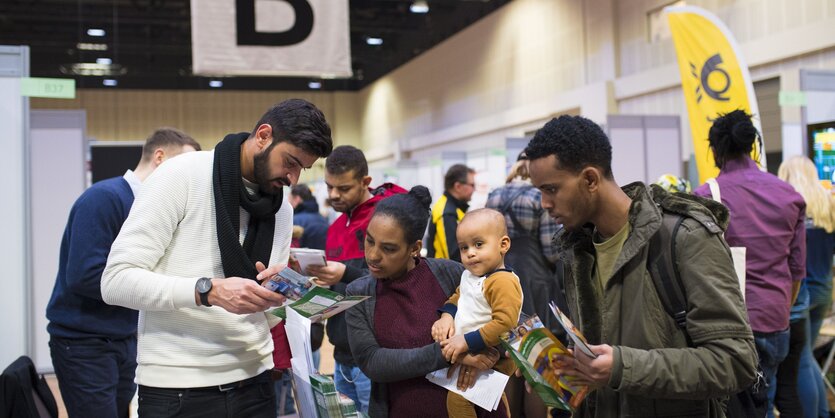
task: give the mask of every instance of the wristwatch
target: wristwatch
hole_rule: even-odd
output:
[[[208,297],[209,293],[212,289],[212,279],[204,277],[197,280],[195,288],[199,295],[201,305],[209,307],[212,306],[209,302]]]

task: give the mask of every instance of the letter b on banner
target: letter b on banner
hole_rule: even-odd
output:
[[[281,32],[256,32],[255,0],[236,0],[237,45],[277,46],[288,46],[303,42],[311,33],[313,29],[314,19],[313,9],[307,0],[272,0],[275,1],[284,1],[292,7],[295,13],[295,23],[289,30]]]

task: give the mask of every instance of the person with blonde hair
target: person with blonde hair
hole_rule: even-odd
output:
[[[815,164],[808,158],[803,156],[796,156],[783,162],[778,171],[778,177],[791,185],[806,201],[806,275],[796,302],[791,311],[791,340],[801,343],[799,365],[796,369],[797,379],[797,391],[800,401],[804,408],[803,417],[829,417],[826,392],[819,368],[813,357],[811,348],[818,335],[823,319],[827,315],[832,303],[832,257],[835,252],[835,222],[833,218],[834,203],[829,193],[820,182]],[[778,400],[781,394],[780,376],[784,370],[782,363],[778,375]],[[794,373],[786,369],[789,379],[794,379]]]

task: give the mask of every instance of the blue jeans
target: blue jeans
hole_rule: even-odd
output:
[[[832,302],[832,290],[829,288],[824,288],[820,286],[812,286],[808,286],[809,298],[810,336],[810,340],[813,345],[818,336],[823,320],[829,312]]]
[[[762,412],[762,416],[773,409],[773,404],[776,391],[776,376],[778,368],[788,354],[790,337],[789,330],[785,330],[767,334],[759,333],[754,333],[756,349],[759,357],[759,365],[763,373],[763,376],[768,386],[768,400],[766,406],[766,410]]]
[[[49,342],[50,352],[64,404],[70,417],[93,417],[97,418],[128,417],[130,402],[136,391],[134,380],[136,365],[136,336],[123,339],[94,338],[72,339],[52,336]]]
[[[798,381],[797,388],[799,397],[804,409],[803,414],[803,418],[829,418],[829,412],[826,388],[822,378],[821,371],[812,353],[811,345],[812,341],[807,339],[806,343],[800,357],[800,364],[798,370]],[[811,328],[809,320],[806,325]]]
[[[293,395],[292,374],[293,373],[291,369],[285,369],[280,379],[273,381],[276,398],[276,415],[279,416],[287,415],[296,413],[295,408]]]
[[[356,366],[353,367],[335,362],[334,380],[337,391],[347,396],[353,400],[358,410],[364,413],[368,412],[370,398],[371,382],[369,378]]]

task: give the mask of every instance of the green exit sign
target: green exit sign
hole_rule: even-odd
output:
[[[46,78],[28,77],[26,78],[21,78],[21,95],[31,97],[52,98],[75,99],[75,79]]]

